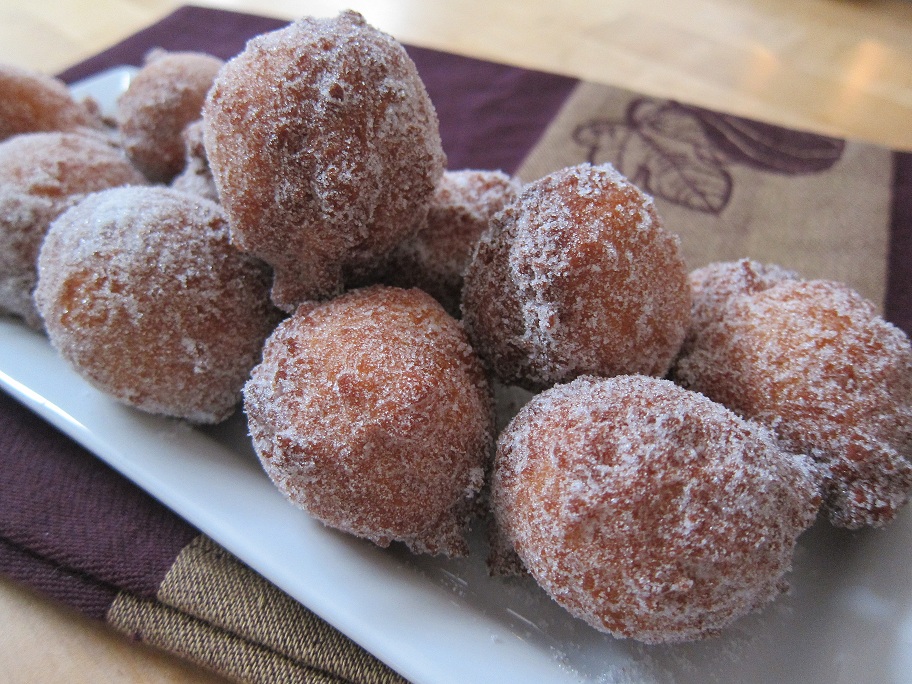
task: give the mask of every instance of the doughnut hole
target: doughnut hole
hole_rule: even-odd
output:
[[[681,385],[701,392],[749,418],[770,426],[788,449],[807,453],[820,463],[826,476],[824,508],[833,525],[850,528],[886,525],[909,499],[912,482],[912,352],[907,335],[878,316],[874,305],[843,284],[827,281],[783,280],[763,290],[726,299],[717,318],[698,333],[687,353],[678,361],[673,375]]]
[[[560,170],[526,186],[517,200],[493,217],[490,230],[483,235],[465,275],[462,309],[466,329],[479,353],[500,381],[536,390],[586,374],[605,376],[637,373],[664,376],[682,344],[690,316],[690,289],[678,239],[664,230],[651,200],[609,165],[595,166],[585,164]]]
[[[288,499],[327,525],[386,546],[393,541],[403,542],[414,552],[463,556],[467,551],[464,533],[471,504],[480,488],[493,441],[493,403],[485,374],[459,325],[426,292],[378,286],[354,290],[328,302],[303,305],[268,339],[262,359],[245,388],[245,406],[255,448],[268,475]]]
[[[146,183],[145,178],[130,163],[122,151],[100,136],[61,132],[43,132],[17,135],[0,143],[0,311],[23,318],[31,326],[39,329],[43,326],[31,296],[37,277],[36,264],[41,243],[52,221],[88,193],[121,185]]]
[[[784,590],[797,537],[814,521],[820,501],[818,476],[810,459],[783,453],[767,430],[741,419],[722,406],[664,380],[637,375],[603,379],[585,376],[542,392],[521,410],[499,438],[491,487],[492,506],[499,533],[511,544],[526,568],[552,598],[570,612],[601,631],[650,643],[670,643],[712,636],[738,618],[767,604]]]
[[[102,120],[94,107],[88,104],[75,101],[65,83],[47,75],[9,65],[0,64],[0,142],[17,134],[37,132],[58,131],[102,130],[103,126]]]
[[[362,278],[401,241],[416,232],[426,216],[428,201],[445,166],[436,113],[413,63],[399,42],[369,26],[358,13],[344,12],[334,19],[305,18],[283,29],[257,37],[221,70],[204,106],[205,144],[218,192],[230,220],[233,241],[244,250],[259,256],[275,269],[272,299],[289,313],[304,301],[329,297],[341,292],[345,284]]]
[[[124,403],[147,412],[187,419],[199,423],[216,423],[230,416],[240,399],[242,387],[259,356],[263,342],[279,319],[268,299],[269,269],[229,245],[227,223],[217,204],[161,187],[122,187],[91,194],[58,218],[52,225],[40,252],[35,299],[53,346],[76,371],[97,388]]]
[[[201,118],[203,103],[215,77],[224,62],[208,54],[193,52],[169,52],[154,49],[147,57],[145,63],[132,79],[127,89],[118,99],[115,119],[125,151],[137,167],[151,180],[157,182],[169,182],[184,169],[186,159],[182,133],[189,124]]]

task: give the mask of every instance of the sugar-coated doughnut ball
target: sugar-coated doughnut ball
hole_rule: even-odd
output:
[[[619,376],[607,379],[585,376],[545,391],[523,407],[499,438],[490,491],[495,521],[530,573],[559,604],[601,631],[650,643],[677,642],[713,635],[739,617],[764,606],[788,586],[783,575],[790,569],[796,539],[814,521],[820,501],[818,475],[810,458],[784,453],[766,429],[744,420],[722,406],[665,380],[642,376]]]
[[[200,52],[169,52],[154,49],[147,57],[145,64],[134,76],[125,92],[118,99],[115,118],[123,147],[135,164],[152,181],[167,182],[183,170],[185,163],[185,148],[182,133],[189,124],[201,118],[206,95],[223,62],[218,58]]]
[[[0,141],[18,134],[47,131],[78,131],[82,129],[101,129],[104,124],[95,108],[85,103],[75,101],[65,83],[57,79],[41,73],[5,64],[0,64]]]
[[[692,301],[691,320],[688,333],[694,333],[703,329],[718,319],[726,302],[734,297],[753,294],[765,290],[781,281],[788,280],[799,280],[799,275],[776,264],[764,264],[745,258],[737,261],[725,262],[715,262],[692,271],[688,276],[691,286]]]
[[[912,347],[906,334],[880,317],[874,305],[841,283],[783,278],[740,294],[716,295],[716,316],[705,315],[703,327],[693,329],[687,350],[677,362],[673,375],[681,385],[701,392],[747,417],[772,427],[786,448],[808,454],[820,463],[825,476],[825,511],[834,525],[850,528],[885,525],[909,499],[912,480]],[[731,266],[712,265],[705,268],[719,275]],[[712,282],[704,271],[693,276],[707,284]],[[726,277],[715,277],[725,293]],[[736,271],[751,270],[744,262]]]
[[[606,376],[637,373],[664,376],[682,343],[690,315],[690,297],[687,273],[676,237],[665,231],[652,201],[611,166],[582,164],[557,171],[526,186],[518,198],[492,219],[492,227],[482,238],[465,275],[462,306],[465,325],[475,348],[501,381],[538,390],[583,374]]]
[[[493,440],[492,397],[485,375],[459,324],[432,298],[420,290],[376,286],[353,290],[327,302],[306,304],[280,325],[266,343],[262,361],[243,390],[251,435],[264,469],[285,496],[325,524],[383,545],[401,540],[414,552],[463,556],[467,551],[463,530],[474,498],[480,489]]]
[[[345,12],[332,19],[305,18],[285,28],[250,40],[243,52],[225,65],[217,78],[204,109],[206,148],[219,194],[231,222],[232,238],[238,245],[274,266],[273,300],[289,313],[302,301],[337,295],[347,279],[360,277],[399,242],[415,232],[424,218],[433,189],[445,166],[436,113],[413,63],[399,43],[365,23],[359,13]]]
[[[751,294],[764,290],[783,280],[798,280],[799,276],[794,272],[774,264],[763,264],[746,258],[737,261],[723,262],[715,262],[692,271],[688,277],[691,287],[691,317],[689,327],[680,351],[680,356],[687,356],[694,345],[698,344],[703,330],[723,315],[723,307],[733,297]],[[673,363],[672,371],[676,370]]]
[[[197,195],[215,202],[219,202],[218,194],[207,158],[203,140],[203,122],[199,120],[187,126],[182,135],[184,141],[186,162],[183,171],[174,178],[170,184],[173,189]]]
[[[431,199],[426,220],[414,236],[403,241],[384,263],[379,279],[386,283],[401,287],[419,287],[436,298],[452,316],[459,317],[463,275],[471,259],[475,245],[488,226],[491,217],[517,196],[520,186],[519,181],[500,171],[478,170],[453,170],[444,172]]]
[[[242,386],[260,355],[261,345],[279,319],[268,298],[269,274],[266,266],[230,246],[227,221],[216,203],[159,186],[114,188],[88,196],[54,221],[39,254],[39,279],[34,295],[53,347],[89,382],[119,400],[144,411],[178,417],[201,423],[214,423],[228,417],[240,399]]]
[[[52,220],[88,193],[127,184],[143,184],[147,181],[130,163],[121,150],[99,135],[57,132],[42,132],[16,135],[0,143],[0,311],[21,317],[34,328],[41,328],[41,322],[33,303],[32,294],[36,279],[36,263],[40,246]]]

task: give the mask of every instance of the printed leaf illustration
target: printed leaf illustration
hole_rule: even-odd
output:
[[[709,213],[720,213],[728,203],[732,189],[732,178],[725,166],[725,160],[718,154],[695,117],[672,103],[641,99],[634,102],[628,110],[628,123],[639,133],[638,141],[631,140],[619,161],[625,173],[648,192],[685,207]]]
[[[587,158],[592,163],[610,162],[644,190],[673,203],[703,212],[719,214],[731,200],[733,179],[727,168],[732,164],[739,163],[771,173],[796,174],[820,172],[831,168],[842,156],[846,141],[792,130],[668,101],[638,98],[628,106],[624,123],[597,118],[581,124],[574,132],[574,140],[588,151]]]
[[[791,130],[738,117],[682,105],[677,105],[681,110],[690,112],[700,123],[709,138],[717,149],[725,153],[731,161],[782,174],[798,174],[813,173],[828,170],[841,158],[846,141],[815,134]]]
[[[588,122],[575,130],[573,137],[575,142],[588,150],[587,159],[594,164],[610,162],[620,169],[620,164],[619,160],[631,138],[637,135],[636,131],[632,130],[624,123],[618,123],[601,119],[597,119]]]
[[[689,114],[680,115],[667,103],[642,99],[634,102],[629,111],[626,124],[597,119],[581,125],[574,133],[574,141],[588,149],[587,159],[593,164],[611,162],[633,182],[646,191],[671,202],[702,212],[718,213],[726,206],[731,194],[732,178],[723,165],[724,161],[714,151],[701,127]]]

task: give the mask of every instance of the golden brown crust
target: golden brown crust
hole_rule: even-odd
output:
[[[269,272],[263,264],[236,251],[229,243],[227,223],[217,204],[159,186],[115,188],[90,195],[55,221],[41,249],[35,298],[53,345],[80,374],[105,393],[141,410],[207,423],[222,421],[234,410],[251,367],[258,361],[262,343],[277,321],[277,313],[268,301]]]
[[[737,618],[766,604],[781,592],[797,538],[814,520],[819,503],[818,476],[809,458],[786,454],[775,443],[772,434],[696,393],[689,392],[668,381],[641,376],[623,376],[607,379],[584,377],[543,392],[526,405],[499,438],[491,491],[495,519],[530,573],[559,604],[600,630],[650,643],[690,640],[712,635]]]
[[[269,262],[275,270],[273,300],[289,313],[303,301],[339,293],[347,279],[360,277],[404,238],[414,233],[424,218],[431,193],[445,165],[434,108],[411,59],[397,41],[367,25],[359,14],[346,12],[333,19],[305,18],[283,29],[257,37],[221,71],[204,107],[206,147],[220,197],[231,222],[232,238],[241,248]]]
[[[747,266],[713,265],[697,274],[706,312],[700,316],[702,326],[693,328],[687,351],[678,361],[673,375],[682,385],[701,392],[743,415],[772,427],[787,448],[809,454],[822,464],[827,475],[825,509],[834,525],[851,528],[886,525],[909,499],[912,482],[912,349],[904,333],[879,317],[874,306],[845,285],[828,281],[804,281],[794,277],[772,277],[761,287],[742,289],[727,287],[729,273]]]
[[[431,297],[420,291],[377,286],[350,292],[326,303],[302,305],[268,340],[262,358],[245,388],[245,405],[256,450],[267,473],[287,497],[326,524],[386,546],[392,541],[404,541],[413,551],[461,556],[468,551],[463,537],[468,502],[479,492],[493,439],[492,400],[485,375],[458,322],[451,318]]]
[[[585,164],[560,170],[526,186],[516,201],[492,219],[491,229],[482,237],[465,277],[462,306],[464,321],[474,345],[498,378],[504,382],[538,390],[583,374],[607,376],[630,373],[664,376],[681,345],[690,315],[689,285],[677,238],[663,230],[651,200],[609,165],[595,166]]]

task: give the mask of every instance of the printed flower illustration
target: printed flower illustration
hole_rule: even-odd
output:
[[[574,132],[574,141],[587,151],[587,159],[593,163],[611,162],[635,183],[655,196],[697,211],[718,214],[728,205],[733,189],[733,180],[729,169],[732,164],[744,164],[763,171],[790,175],[821,172],[831,168],[840,158],[846,145],[844,141],[814,134],[795,131],[664,100],[637,98],[628,107],[623,123],[597,118],[583,123]]]

